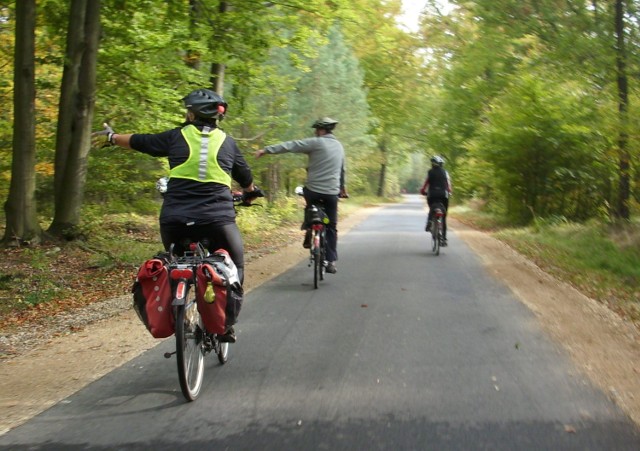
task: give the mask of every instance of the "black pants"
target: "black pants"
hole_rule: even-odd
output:
[[[432,206],[435,204],[442,204],[445,208],[445,214],[443,220],[443,238],[446,239],[447,235],[447,220],[446,222],[448,208],[449,204],[449,199],[444,197],[428,197],[427,202],[429,206],[429,210],[427,222],[431,221],[433,217],[432,210]]]
[[[333,262],[338,260],[337,247],[337,233],[338,211],[338,195],[325,194],[313,192],[305,187],[303,191],[307,206],[311,204],[321,204],[323,207],[330,221],[326,228],[326,241],[327,261]]]
[[[169,250],[172,243],[174,243],[174,254],[181,255],[185,249],[185,239],[194,242],[206,243],[208,250],[212,253],[220,249],[226,249],[237,268],[241,285],[244,279],[244,264],[243,241],[240,231],[236,223],[222,224],[199,224],[189,225],[182,223],[160,223],[160,229],[161,237],[165,251]],[[243,291],[228,290],[226,314],[227,318],[227,325],[235,324],[243,302]]]

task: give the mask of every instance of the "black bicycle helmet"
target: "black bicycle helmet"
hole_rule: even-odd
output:
[[[227,104],[222,97],[212,90],[206,89],[196,89],[182,99],[186,108],[193,112],[198,117],[208,119],[215,119],[222,120],[227,110]]]
[[[445,162],[443,158],[437,155],[431,158],[431,163],[434,165],[443,166]]]
[[[312,128],[314,128],[319,129],[317,128],[323,129],[328,131],[332,131],[336,126],[339,122],[335,120],[328,117],[324,117],[317,120],[313,123]]]

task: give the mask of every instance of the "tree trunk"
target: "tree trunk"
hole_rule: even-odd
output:
[[[20,245],[26,243],[38,243],[41,239],[42,231],[38,222],[35,195],[36,180],[35,169],[36,153],[35,132],[35,42],[36,4],[35,0],[22,0],[16,3],[15,59],[14,74],[14,115],[12,169],[8,198],[5,204],[6,226],[3,242],[8,245]]]
[[[628,149],[628,109],[629,105],[628,94],[628,81],[626,71],[626,54],[624,32],[624,0],[616,0],[615,9],[615,29],[617,41],[616,50],[616,61],[617,77],[618,99],[619,121],[620,128],[618,139],[619,177],[618,192],[618,196],[616,208],[616,217],[627,220],[630,218],[629,200],[630,196],[630,153]]]
[[[54,188],[55,208],[54,219],[48,230],[53,235],[70,239],[76,238],[86,179],[87,165],[95,99],[97,54],[100,31],[100,0],[73,0],[71,4],[66,57],[62,83],[56,147]]]
[[[212,63],[210,81],[213,90],[221,96],[224,96],[224,79],[226,66],[222,63]],[[216,42],[223,42],[223,34],[220,29],[220,25],[219,24],[214,33],[214,38]],[[219,5],[219,13],[223,14],[227,12],[229,6],[227,1],[221,1]]]
[[[221,96],[224,96],[224,78],[226,65],[219,63],[212,63],[211,68],[211,75],[210,80],[213,90]]]
[[[386,177],[387,167],[386,163],[382,163],[380,169],[379,179],[377,192],[377,196],[380,197],[384,197],[385,195],[385,191]]]
[[[267,198],[269,202],[273,202],[277,197],[277,195],[280,189],[280,165],[278,161],[271,161],[268,167],[268,183]]]
[[[377,197],[384,197],[385,193],[386,178],[387,166],[387,152],[386,143],[384,140],[379,143],[379,150],[381,154],[381,161],[377,192]]]
[[[197,19],[200,13],[199,0],[189,0],[189,18],[190,36],[192,40],[197,40],[198,32],[197,28],[198,24]],[[199,52],[195,51],[192,49],[187,49],[186,52],[185,62],[187,66],[196,69],[198,69],[200,65],[201,56]]]

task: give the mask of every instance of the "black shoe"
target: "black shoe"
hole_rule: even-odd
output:
[[[308,229],[305,235],[303,243],[303,247],[306,249],[310,249],[311,247],[311,231],[309,230]]]
[[[235,332],[233,326],[227,326],[226,330],[224,334],[225,335],[219,335],[218,338],[219,342],[234,343],[236,342],[236,337]]]
[[[441,245],[442,247],[446,247],[448,244],[446,237],[445,239],[442,239]]]
[[[326,268],[326,272],[331,274],[335,274],[337,272],[337,268],[336,267],[335,262],[328,262]]]

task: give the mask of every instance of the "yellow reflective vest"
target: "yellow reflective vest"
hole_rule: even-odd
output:
[[[170,170],[170,177],[188,179],[200,182],[213,182],[225,185],[231,187],[231,176],[222,169],[217,160],[219,150],[227,135],[218,128],[211,129],[205,126],[201,131],[195,126],[191,124],[182,128],[181,132],[187,143],[189,148],[189,157],[185,162],[175,167]]]

